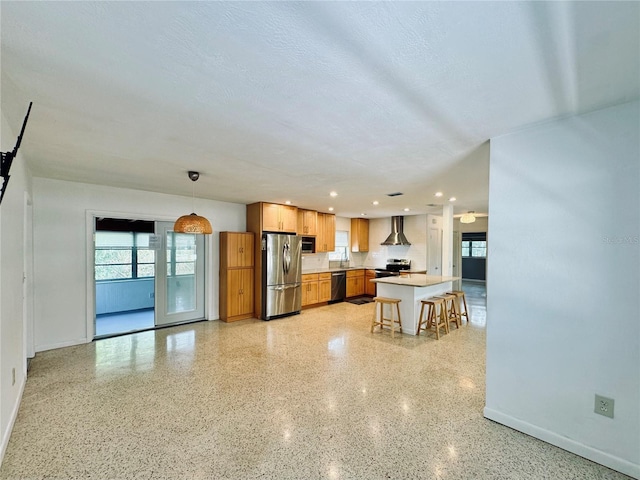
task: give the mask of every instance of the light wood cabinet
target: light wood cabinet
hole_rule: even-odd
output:
[[[376,296],[376,287],[377,287],[376,283],[369,281],[375,278],[375,270],[374,270],[369,269],[365,271],[365,294],[368,295],[372,296]]]
[[[365,291],[365,275],[364,270],[348,270],[346,273],[346,298],[364,295]]]
[[[261,319],[262,313],[262,273],[261,250],[261,240],[263,232],[290,233],[297,233],[297,207],[263,202],[257,202],[246,206],[246,228],[248,232],[253,232],[256,239],[254,243],[254,259],[255,263],[254,274],[254,316]]]
[[[220,319],[226,322],[230,322],[252,317],[254,308],[254,234],[242,232],[220,232],[220,280],[219,291]]]
[[[221,255],[220,269],[231,268],[254,267],[254,234],[241,232],[221,232],[220,237],[220,249],[221,253],[226,252],[223,259]]]
[[[261,223],[262,231],[271,232],[286,232],[297,233],[297,222],[298,216],[297,207],[292,206],[260,202],[261,207],[262,219]]]
[[[351,218],[351,229],[350,248],[352,252],[365,252],[369,251],[369,220],[362,218]]]
[[[335,250],[335,215],[322,213],[318,212],[317,219],[316,252],[331,252]]]
[[[318,303],[318,274],[302,274],[302,306],[312,305]]]
[[[323,273],[318,275],[319,278],[318,283],[318,299],[319,303],[331,301],[331,273]]]
[[[319,274],[302,274],[302,307],[327,302],[331,299],[331,273],[323,273]]]
[[[227,280],[225,314],[223,315],[221,307],[221,319],[226,322],[229,322],[251,317],[253,313],[253,269],[242,268],[244,269],[232,269],[228,270],[226,276]]]
[[[311,236],[317,236],[317,220],[318,212],[312,210],[298,209],[297,212],[297,231],[298,235]]]

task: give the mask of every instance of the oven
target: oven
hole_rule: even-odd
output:
[[[375,278],[382,278],[392,276],[400,276],[401,272],[410,270],[411,261],[407,259],[387,259],[387,263],[385,268],[375,268]]]

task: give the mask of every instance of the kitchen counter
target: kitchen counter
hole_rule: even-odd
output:
[[[408,275],[372,279],[371,282],[377,283],[377,295],[382,297],[396,298],[402,300],[399,304],[403,333],[415,335],[417,330],[419,313],[421,308],[421,300],[437,295],[451,291],[452,287],[452,282],[459,279],[459,277],[445,276],[436,276],[421,274],[412,274]]]
[[[358,267],[354,267],[332,268],[326,268],[318,269],[302,270],[302,274],[329,273],[342,271],[359,270],[372,270],[380,267],[369,267],[362,266]]]
[[[382,283],[394,285],[401,285],[415,287],[428,287],[458,280],[460,277],[433,276],[424,274],[414,273],[404,275],[378,278],[370,280],[375,283]]]

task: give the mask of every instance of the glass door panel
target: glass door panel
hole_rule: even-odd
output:
[[[164,325],[202,319],[204,318],[204,235],[176,233],[172,231],[173,222],[156,222],[156,233],[162,237],[163,246],[158,252],[156,292],[156,325]]]

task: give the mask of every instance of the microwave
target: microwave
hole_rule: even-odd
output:
[[[315,237],[312,237],[302,236],[301,245],[302,254],[306,254],[315,253],[315,241],[316,241]]]

